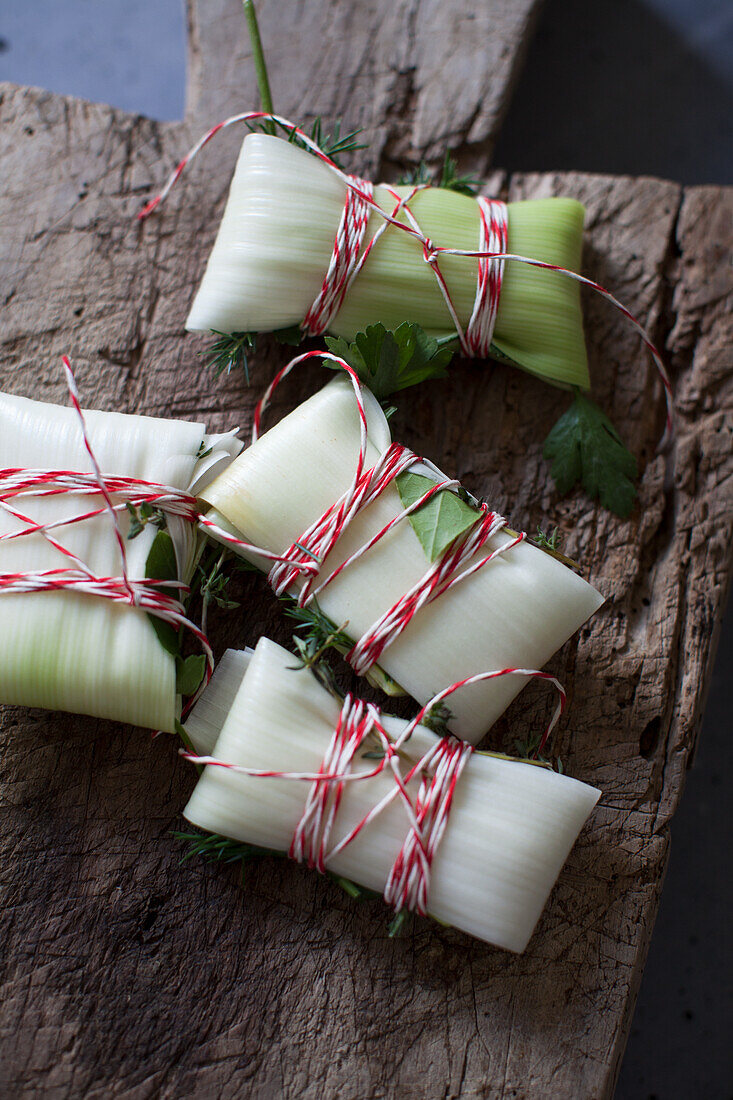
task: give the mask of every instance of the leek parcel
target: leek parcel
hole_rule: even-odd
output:
[[[433,861],[427,901],[430,915],[488,942],[518,953],[524,950],[553,885],[583,825],[601,793],[597,789],[539,765],[474,752],[457,781],[447,826]],[[281,772],[318,772],[338,720],[341,706],[306,668],[294,669],[294,656],[263,637],[252,655],[235,654],[218,671],[186,725],[196,747],[222,761],[249,768]],[[185,810],[186,819],[202,829],[270,849],[287,852],[304,808],[309,783],[286,778],[252,777],[210,764],[204,771]],[[409,829],[404,803],[396,798],[326,865],[331,871],[380,892]],[[367,780],[344,784],[330,844],[333,849],[395,784],[389,770]],[[436,742],[436,735],[419,726],[399,751],[404,774]],[[352,764],[353,773],[369,771],[374,765],[359,748]],[[407,724],[402,719],[382,718],[386,730],[395,739]],[[408,787],[413,799],[418,782],[415,778]]]
[[[253,133],[244,139],[218,234],[187,321],[188,330],[233,333],[267,331],[300,324],[319,291],[330,261],[347,188],[328,166],[306,151],[277,137]],[[491,353],[560,386],[590,387],[578,284],[556,273],[509,260],[505,266]],[[417,323],[432,336],[451,334],[454,327],[433,271],[425,264],[419,243],[392,225],[388,227],[359,271],[330,327],[331,333],[351,339],[368,325],[379,321],[392,330],[405,320]],[[552,198],[508,203],[508,251],[575,271],[580,268],[584,207],[573,199]],[[479,214],[476,201],[469,196],[441,188],[428,188],[416,195],[409,204],[424,233],[438,246],[476,251],[479,240]],[[444,255],[440,262],[460,322],[464,329],[472,313],[476,288],[477,260]],[[413,188],[376,186],[373,197],[381,209],[391,212],[395,205],[394,195],[407,196]],[[384,221],[373,210],[366,231],[363,248]]]
[[[177,711],[175,658],[163,647],[145,611],[98,596],[71,591],[0,592],[0,702],[76,712],[173,732]],[[208,438],[203,424],[91,410],[84,414],[90,443],[103,475],[130,477],[194,492],[240,449],[232,435]],[[0,393],[0,469],[92,472],[78,417],[73,409]],[[119,577],[122,563],[111,517],[105,510],[94,518],[55,528],[51,533],[97,577]],[[69,560],[40,534],[0,540],[0,574],[30,573],[69,567]],[[100,506],[100,497],[65,492],[54,496],[15,497],[11,504],[35,522],[47,524],[84,514]],[[131,516],[121,506],[116,514],[125,543],[130,580],[146,579],[146,563],[158,528],[147,523],[136,537],[129,539]],[[193,524],[173,515],[167,519],[179,579],[187,580],[194,565],[197,537]],[[0,536],[28,526],[3,508],[0,512]]]

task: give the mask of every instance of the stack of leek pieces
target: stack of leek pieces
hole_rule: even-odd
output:
[[[347,190],[345,183],[322,161],[288,141],[264,134],[248,134],[243,143],[218,234],[187,321],[188,330],[223,333],[263,332],[301,324],[321,288],[332,253]],[[560,274],[509,260],[505,266],[491,353],[559,386],[590,388],[578,283]],[[425,263],[420,243],[394,226],[388,226],[355,278],[328,329],[335,335],[351,339],[368,325],[379,322],[392,330],[405,321],[419,324],[429,335],[439,337],[454,333],[454,326],[433,270]],[[578,272],[581,260],[584,207],[569,198],[549,198],[508,203],[508,251]],[[475,251],[479,243],[479,212],[475,198],[442,188],[428,188],[418,193],[409,204],[423,232],[438,246]],[[475,303],[477,261],[466,257],[442,256],[439,264],[464,331]],[[391,213],[395,206],[394,195],[409,196],[411,186],[376,186],[373,197],[380,208]],[[362,247],[372,238],[384,219],[372,211]]]
[[[490,943],[518,953],[524,950],[564,862],[601,792],[541,765],[485,753],[472,754],[456,785],[449,821],[433,862],[428,895],[429,915]],[[318,773],[339,718],[340,704],[306,667],[296,669],[293,655],[263,637],[254,651],[228,651],[187,722],[187,731],[197,750],[233,765],[267,771]],[[272,850],[287,851],[303,811],[308,784],[291,778],[254,777],[209,763],[203,773],[184,812],[187,819],[200,828]],[[395,799],[326,865],[329,870],[381,893],[410,826],[401,799]],[[333,849],[395,785],[390,769],[366,780],[345,783],[330,842]],[[420,725],[399,751],[403,775],[435,744],[436,735]],[[375,761],[362,757],[372,747],[365,742],[353,761],[352,773],[372,771]],[[388,736],[397,739],[407,723],[402,719],[382,717]],[[418,778],[408,788],[414,799]]]
[[[173,733],[181,702],[176,693],[176,663],[143,610],[77,591],[42,591],[30,593],[0,592],[0,702],[97,716]],[[194,493],[238,452],[240,445],[232,433],[209,437],[204,424],[100,411],[84,412],[88,438],[103,475],[140,479]],[[77,415],[74,409],[0,393],[0,469],[94,472]],[[53,529],[51,533],[98,577],[120,577],[120,552],[111,516],[105,511],[97,517]],[[39,533],[0,541],[0,575],[68,568],[71,562]],[[101,497],[66,493],[55,496],[14,497],[11,504],[32,520],[45,525],[99,508]],[[130,539],[131,515],[122,507],[117,512],[119,527],[125,541],[129,579],[142,581],[157,528],[152,522]],[[200,540],[192,523],[171,515],[166,522],[175,553],[178,578],[185,581],[191,577]],[[28,526],[3,508],[0,512],[0,536]]]
[[[403,632],[383,651],[379,662],[383,673],[422,705],[444,688],[477,673],[506,668],[539,669],[604,601],[594,588],[554,556],[524,540],[418,611]],[[200,495],[210,507],[207,517],[228,533],[271,553],[282,554],[348,490],[356,467],[360,440],[357,406],[348,379],[336,378],[245,449]],[[321,612],[354,641],[359,638],[424,576],[439,551],[457,535],[450,522],[444,526],[448,492],[444,490],[393,529],[333,580],[316,599]],[[465,687],[449,699],[452,734],[476,744],[526,683],[526,677],[514,675]],[[406,507],[394,481],[346,529],[320,569],[319,583]],[[391,443],[388,424],[377,400],[364,389],[368,434],[366,467],[372,466]],[[495,534],[469,564],[513,539],[505,530]],[[478,515],[452,494],[452,504],[471,521]],[[266,571],[271,562],[248,551],[242,555]],[[416,500],[431,483],[418,474]],[[423,466],[426,476],[437,480],[430,467]]]

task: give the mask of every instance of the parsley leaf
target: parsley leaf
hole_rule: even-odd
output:
[[[637,463],[633,455],[627,450],[614,426],[601,410],[586,396],[576,390],[573,403],[552,428],[545,442],[543,453],[545,458],[552,461],[551,473],[561,494],[567,494],[579,480],[591,498],[599,497],[601,505],[623,518],[627,518],[633,507],[636,496]]]
[[[173,541],[167,531],[159,530],[151,546],[146,562],[146,577],[158,580],[178,581],[178,569]],[[171,624],[154,615],[147,616],[165,650],[175,656],[180,654],[180,642],[177,629]]]
[[[345,360],[380,401],[393,393],[432,377],[445,377],[447,366],[454,354],[453,350],[430,336],[417,324],[404,322],[394,330],[389,330],[381,323],[368,326],[364,332],[358,332],[352,344],[342,338],[325,337],[328,350]],[[325,365],[337,369],[337,365],[325,360]],[[452,336],[445,341],[453,341]]]

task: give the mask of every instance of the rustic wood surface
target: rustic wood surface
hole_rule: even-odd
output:
[[[570,708],[556,744],[569,772],[604,788],[603,800],[574,851],[525,956],[513,957],[421,920],[401,939],[389,941],[380,904],[355,904],[328,882],[280,860],[252,866],[243,890],[233,871],[192,862],[179,867],[180,847],[170,836],[194,779],[167,738],[88,719],[0,707],[0,826],[3,961],[0,976],[0,1090],[4,1096],[101,1097],[439,1097],[599,1098],[611,1095],[646,954],[667,858],[669,829],[696,737],[730,570],[731,484],[731,282],[725,264],[733,210],[731,191],[577,174],[492,178],[513,197],[569,193],[588,204],[586,272],[612,289],[648,324],[665,351],[675,385],[679,431],[670,457],[654,456],[663,420],[658,386],[636,338],[602,301],[586,300],[594,394],[621,427],[642,465],[641,506],[623,523],[577,497],[558,502],[541,456],[541,441],[568,398],[511,369],[458,363],[449,379],[404,396],[394,434],[434,458],[525,528],[557,523],[567,534],[567,548],[609,599],[604,609],[551,664],[571,689]],[[133,216],[201,127],[255,100],[240,25],[222,0],[191,5],[192,54],[189,122],[163,125],[97,105],[6,85],[0,91],[3,185],[0,202],[2,389],[49,400],[65,401],[58,357],[70,353],[88,406],[206,418],[212,427],[248,426],[257,390],[201,369],[199,340],[182,332],[187,306],[213,237],[233,160],[234,142],[213,146],[158,216],[139,227]],[[276,95],[282,112],[341,113],[347,124],[368,123],[377,145],[356,167],[387,173],[396,158],[432,154],[449,136],[468,160],[486,158],[533,4],[503,1],[498,46],[503,66],[467,64],[445,103],[439,97],[440,50],[483,61],[475,27],[454,17],[462,3],[334,4],[309,4],[307,28],[298,3],[261,3],[264,35],[283,30],[271,58]],[[285,641],[286,627],[258,577],[241,582],[242,609],[219,621],[218,643],[251,644],[263,631]],[[530,688],[491,735],[491,745],[508,744],[542,714],[547,700]],[[267,346],[256,360],[256,378],[265,381],[285,352]],[[320,381],[315,368],[279,398],[283,408]],[[430,21],[447,31],[422,42]]]

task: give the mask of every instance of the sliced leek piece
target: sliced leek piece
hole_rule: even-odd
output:
[[[226,333],[267,331],[301,323],[319,291],[330,260],[347,188],[318,158],[280,138],[252,133],[244,139],[218,234],[187,321],[188,330]],[[493,343],[497,355],[557,385],[590,388],[578,284],[562,275],[510,260],[505,266]],[[453,325],[434,273],[424,261],[420,244],[398,229],[389,227],[374,247],[329,329],[335,334],[349,338],[376,321],[392,329],[404,321],[416,322],[435,337],[453,332]],[[580,269],[584,208],[578,201],[562,197],[508,203],[508,251],[575,271]],[[438,245],[472,251],[479,247],[479,214],[475,199],[446,189],[430,188],[418,194],[409,204],[424,233]],[[464,330],[473,310],[478,262],[464,257],[443,256],[439,263]],[[386,187],[376,186],[373,196],[380,208],[391,213],[396,202]],[[366,230],[365,244],[384,221],[373,211]],[[391,188],[401,197],[410,193],[410,186]]]
[[[46,591],[31,593],[0,593],[0,702],[87,714],[173,732],[177,710],[175,660],[162,646],[145,612],[104,598],[72,592]],[[132,477],[184,490],[205,485],[241,448],[231,433],[207,438],[204,424],[98,411],[84,411],[88,437],[103,474]],[[72,409],[0,393],[0,468],[13,468],[93,472],[76,412]],[[120,576],[121,559],[110,515],[106,514],[55,530],[53,534],[97,576]],[[70,561],[38,534],[0,542],[0,573],[27,572],[69,567]],[[66,493],[52,497],[21,497],[13,501],[14,506],[36,522],[50,523],[98,508],[100,498]],[[193,525],[178,517],[168,517],[168,529],[175,547],[179,579],[187,580],[194,566],[198,539]],[[147,559],[157,528],[148,523],[134,539],[125,539],[129,578],[145,579]],[[0,534],[21,530],[26,524],[0,509]],[[118,514],[123,537],[129,533],[130,518],[124,510]]]
[[[185,728],[192,745],[198,754],[210,754],[233,704],[249,665],[254,651],[250,648],[243,650],[227,649],[217,665],[209,683],[186,720]],[[293,665],[297,661],[293,657]]]
[[[383,651],[378,664],[422,705],[442,688],[488,668],[540,668],[604,601],[594,588],[552,556],[523,541],[418,612],[400,636]],[[353,393],[347,379],[337,378],[275,425],[239,456],[201,495],[213,507],[210,517],[239,537],[273,553],[284,553],[341,495],[350,484],[359,451],[358,417]],[[322,611],[352,638],[358,639],[424,575],[429,564],[410,522],[406,519],[336,578],[317,599]],[[525,677],[509,676],[475,685],[449,700],[452,733],[476,744],[526,683]],[[404,508],[393,483],[351,523],[322,567],[321,578],[325,578]],[[389,428],[377,402],[369,395],[367,410],[369,433],[367,466],[372,466],[389,443]],[[482,555],[512,540],[504,531],[488,541]],[[266,559],[249,554],[248,559],[264,570],[270,569]]]
[[[457,783],[446,829],[433,863],[428,898],[429,914],[487,942],[514,952],[524,951],[557,876],[601,792],[595,788],[532,763],[477,753],[470,758]],[[214,680],[193,712],[200,744],[210,744],[221,726],[212,753],[216,759],[254,769],[314,773],[320,769],[341,708],[307,669],[294,669],[294,656],[264,637],[245,662],[230,659],[221,677]],[[199,780],[184,813],[189,821],[202,829],[271,849],[287,851],[305,804],[309,784],[294,779],[250,777],[210,764]],[[410,828],[404,804],[397,798],[327,864],[328,869],[374,890],[383,891],[391,867]],[[368,780],[344,784],[330,846],[334,847],[395,784],[388,770]],[[405,773],[437,739],[431,732],[419,726],[402,750]],[[384,722],[390,736],[398,737],[406,722],[392,717]],[[356,773],[374,768],[374,759],[363,760],[361,749],[351,769]],[[237,691],[221,727],[222,702]],[[217,698],[213,704],[207,700],[208,690]],[[409,785],[414,798],[416,780]]]

